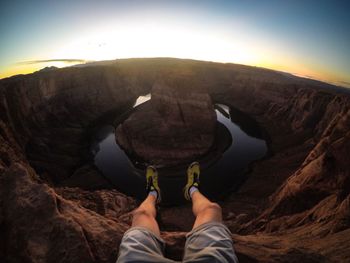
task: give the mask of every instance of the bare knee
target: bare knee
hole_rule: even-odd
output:
[[[215,210],[217,212],[221,213],[222,211],[222,209],[220,205],[216,203],[212,202],[211,202],[208,208],[208,209]]]
[[[196,219],[192,229],[194,229],[199,226],[206,223],[215,222],[222,222],[222,210],[220,206],[216,203],[214,203],[210,202],[200,209],[200,210],[196,215]]]
[[[203,213],[210,213],[221,214],[222,212],[221,206],[219,204],[212,202],[211,202],[204,207],[202,209],[200,212]]]
[[[155,219],[155,215],[148,209],[141,206],[133,211],[132,213],[133,217],[132,222],[132,227],[141,227],[146,228],[150,230],[159,237],[160,233],[158,224]]]
[[[144,217],[152,217],[152,214],[148,211],[145,209],[141,207],[140,207],[136,209],[132,212],[133,218]]]

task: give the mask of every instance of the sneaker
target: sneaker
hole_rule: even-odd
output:
[[[150,193],[152,191],[156,191],[157,193],[157,202],[158,204],[161,200],[160,187],[159,189],[158,182],[158,173],[155,167],[153,166],[148,166],[146,172],[146,189],[147,193]]]
[[[191,187],[193,186],[199,189],[199,180],[200,170],[200,166],[198,162],[195,162],[191,163],[187,170],[187,183],[183,190],[185,199],[190,200],[191,200],[190,191]]]

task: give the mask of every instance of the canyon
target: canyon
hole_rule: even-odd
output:
[[[130,227],[131,213],[141,201],[118,192],[93,164],[89,152],[89,130],[106,116],[120,111],[133,104],[139,96],[150,93],[154,87],[159,88],[166,87],[174,92],[190,92],[209,95],[206,99],[233,107],[253,118],[268,133],[270,154],[258,161],[254,162],[246,173],[246,179],[238,189],[222,200],[217,200],[222,207],[224,223],[231,229],[235,249],[240,262],[346,262],[350,257],[350,95],[348,90],[320,82],[266,69],[241,65],[166,58],[149,59],[130,59],[100,62],[66,68],[41,71],[32,74],[16,76],[0,80],[0,256],[6,262],[115,262],[123,233]],[[166,256],[177,260],[181,259],[186,232],[190,230],[194,219],[191,213],[191,208],[188,204],[174,207],[161,207],[160,214],[161,235],[167,241]]]

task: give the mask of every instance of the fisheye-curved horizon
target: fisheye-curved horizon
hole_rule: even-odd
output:
[[[347,31],[349,19],[344,12],[344,7],[325,1],[315,6],[311,4],[297,1],[292,3],[278,3],[273,1],[263,4],[259,3],[249,4],[236,1],[218,1],[214,3],[207,1],[179,1],[175,2],[161,1],[150,1],[146,4],[142,1],[103,1],[99,2],[85,1],[50,3],[35,0],[30,4],[20,1],[5,5],[3,11],[1,32],[5,39],[2,46],[2,59],[0,63],[0,79],[14,75],[30,73],[48,66],[64,67],[88,61],[96,61],[128,58],[171,57],[240,64],[262,67],[286,72],[343,86],[350,87],[349,58],[348,46],[350,39]]]

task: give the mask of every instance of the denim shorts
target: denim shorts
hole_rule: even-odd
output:
[[[224,224],[217,222],[211,222],[199,226],[187,234],[183,258],[183,262],[238,262],[236,255],[234,251],[232,238],[229,230]],[[165,243],[163,239],[157,236],[151,231],[143,227],[131,227],[124,235],[120,247],[117,263],[134,262],[177,262],[166,258],[164,256]]]

